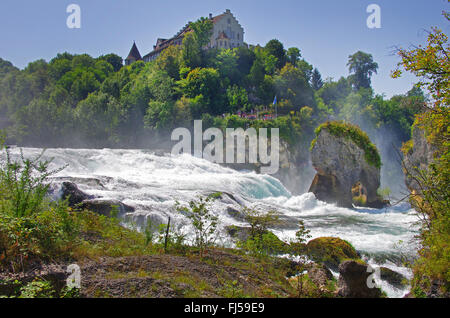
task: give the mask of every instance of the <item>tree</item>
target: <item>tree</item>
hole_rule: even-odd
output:
[[[235,112],[240,109],[247,109],[248,103],[248,96],[247,91],[243,88],[236,86],[238,85],[233,85],[227,89],[227,95],[229,107],[229,111],[231,112]]]
[[[308,79],[303,72],[299,69],[288,63],[280,70],[279,75],[274,76],[275,86],[277,89],[277,95],[280,100],[284,99],[289,101],[298,109],[301,107],[314,104],[314,99],[313,92],[310,86]]]
[[[7,74],[8,73],[13,71],[17,71],[18,70],[16,67],[15,68],[11,62],[4,60],[1,57],[0,59],[0,78]]]
[[[117,72],[122,68],[123,64],[123,59],[119,56],[115,54],[111,53],[111,54],[104,55],[99,57],[98,59],[104,60],[110,64],[112,65],[114,72]]]
[[[144,118],[145,127],[147,128],[160,130],[169,129],[173,127],[173,120],[175,119],[174,110],[175,110],[173,101],[163,101],[165,102],[157,101],[150,101],[149,106],[147,110],[146,116]]]
[[[449,105],[450,89],[448,84],[450,73],[450,46],[448,43],[448,36],[437,28],[433,28],[428,37],[428,42],[426,47],[419,46],[411,50],[399,49],[397,52],[401,59],[396,70],[391,74],[395,79],[402,75],[402,68],[421,78],[418,87],[424,87],[428,89],[435,101],[437,106],[442,105],[444,106]],[[449,20],[448,14],[444,16]]]
[[[283,45],[279,40],[275,39],[274,39],[272,40],[271,40],[266,44],[265,49],[268,53],[268,54],[273,55],[276,59],[277,57],[277,63],[276,65],[278,69],[282,68],[285,65],[286,61],[286,52]]]
[[[419,86],[427,88],[435,100],[434,107],[429,107],[428,111],[417,116],[413,129],[420,129],[424,132],[427,142],[431,145],[430,149],[434,149],[433,154],[434,160],[423,170],[407,164],[403,164],[407,176],[416,182],[419,190],[410,192],[409,201],[418,213],[421,229],[419,237],[421,245],[419,251],[420,258],[414,263],[413,270],[412,290],[415,295],[420,296],[428,294],[423,290],[430,290],[433,284],[439,285],[437,292],[445,297],[450,291],[449,249],[450,233],[450,199],[448,192],[450,185],[450,114],[448,105],[449,99],[449,76],[450,70],[448,37],[439,29],[433,28],[428,37],[428,42],[425,48],[420,46],[409,50],[400,49],[398,53],[401,58],[398,68],[392,74],[394,78],[401,76],[400,67],[420,77]],[[403,149],[406,155],[415,149],[413,143],[411,147],[407,147]],[[444,12],[445,19],[449,20],[448,12]]]
[[[354,74],[350,77],[353,85],[356,90],[358,90],[361,88],[371,88],[371,76],[377,73],[378,65],[373,59],[372,55],[359,51],[354,54],[350,56],[347,65],[349,68],[349,72]]]
[[[215,67],[219,72],[223,80],[226,84],[226,86],[237,83],[239,75],[240,75],[237,67],[238,65],[237,60],[237,56],[235,51],[230,49],[220,50],[216,58]]]
[[[189,27],[193,31],[186,34],[183,40],[182,51],[182,57],[183,65],[192,69],[194,68],[203,66],[203,60],[204,52],[203,48],[209,43],[211,37],[213,24],[209,19],[205,18],[201,18],[195,22],[190,23]]]
[[[158,58],[156,62],[156,67],[166,72],[172,79],[178,80],[180,76],[181,58],[181,49],[177,46],[170,46],[164,50]]]
[[[301,58],[301,54],[299,49],[295,47],[291,47],[293,48],[289,48],[287,52],[287,62],[288,62],[295,66],[297,62]]]
[[[211,68],[196,68],[189,73],[186,79],[179,80],[179,83],[185,96],[191,98],[195,98],[201,95],[201,99],[204,104],[204,109],[202,110],[214,114],[220,114],[223,110],[222,99],[220,95],[220,76],[218,70]]]
[[[214,244],[217,238],[217,228],[219,220],[210,210],[212,201],[216,199],[220,194],[219,192],[218,194],[214,194],[207,197],[199,197],[198,200],[192,200],[189,202],[189,206],[181,206],[177,201],[176,206],[177,211],[185,214],[190,221],[194,229],[195,239],[195,243],[200,251],[200,256],[202,259],[206,249]]]
[[[198,45],[202,48],[207,45],[210,41],[210,39],[212,34],[213,24],[211,20],[207,18],[203,17],[201,18],[195,22],[191,22],[189,26],[193,31],[194,39]]]
[[[320,73],[317,68],[315,68],[312,74],[311,83],[312,88],[316,91],[322,88],[324,84]]]
[[[241,47],[235,48],[232,50],[236,52],[237,57],[238,69],[242,77],[248,74],[249,74],[251,68],[256,58],[255,53],[251,50],[246,47],[242,46]]]

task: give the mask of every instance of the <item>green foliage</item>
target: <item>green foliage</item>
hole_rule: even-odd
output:
[[[338,238],[332,237],[321,237],[312,240],[308,242],[307,246],[307,250],[308,256],[312,258],[315,262],[321,262],[330,267],[336,270],[341,262],[348,259],[357,260],[361,260],[357,253],[354,247],[348,242],[344,240]]]
[[[342,122],[333,122],[327,122],[321,125],[317,128],[315,132],[318,137],[320,133],[325,128],[328,132],[337,137],[343,137],[347,138],[351,140],[359,147],[364,150],[367,163],[381,169],[381,160],[380,156],[376,147],[370,140],[366,133],[362,131],[359,127],[354,125]],[[315,146],[316,138],[311,145],[311,149]]]
[[[186,79],[179,80],[179,86],[183,89],[185,96],[189,98],[198,99],[198,103],[199,109],[191,110],[194,117],[196,116],[200,117],[204,113],[219,114],[222,109],[222,101],[219,94],[220,86],[220,76],[217,70],[210,68],[196,68],[189,73]],[[200,97],[201,95],[201,102],[199,102]]]
[[[272,40],[271,40],[266,44],[265,49],[268,53],[269,54],[273,56],[277,59],[277,68],[281,68],[285,65],[286,61],[286,52],[283,45],[279,40],[274,39]],[[290,54],[291,52],[291,58],[293,57],[292,55],[293,51],[291,49]]]
[[[277,108],[280,118],[267,122],[246,120],[241,123],[255,127],[279,128],[283,139],[293,148],[298,145],[305,146],[314,138],[313,127],[333,117],[366,127],[370,135],[377,130],[388,129],[398,135],[401,142],[410,138],[410,127],[424,100],[424,96],[413,92],[386,100],[383,96],[375,96],[370,88],[370,76],[376,67],[369,54],[360,52],[352,56],[349,63],[353,75],[335,81],[329,78],[324,84],[319,72],[301,57],[300,49],[293,47],[286,50],[279,40],[271,40],[264,46],[246,46],[230,49],[208,49],[212,27],[211,20],[203,18],[191,23],[182,45],[167,47],[155,61],[148,63],[138,61],[129,66],[122,66],[122,58],[112,53],[95,58],[88,55],[59,54],[48,63],[43,60],[32,62],[23,70],[16,69],[10,62],[0,60],[0,125],[8,127],[8,142],[37,147],[63,147],[69,144],[74,147],[142,147],[142,140],[157,140],[175,127],[190,126],[193,119],[200,119],[206,114],[213,116],[214,122],[221,122],[223,115],[231,117],[239,111],[259,110],[269,114],[276,112],[272,104],[275,95],[278,100]],[[305,107],[312,109],[311,113],[298,114]]]
[[[322,88],[324,84],[320,73],[317,68],[315,68],[312,74],[311,83],[312,88],[316,91]]]
[[[279,239],[277,236],[268,230],[269,226],[273,226],[277,224],[278,220],[277,212],[275,211],[264,212],[254,209],[244,207],[241,212],[244,216],[245,221],[250,225],[249,237],[246,240],[237,242],[238,247],[256,256],[265,256],[287,252],[287,244]]]
[[[359,51],[349,57],[348,65],[350,73],[353,73],[351,80],[356,90],[358,90],[361,88],[370,88],[371,84],[371,77],[373,73],[377,74],[378,65],[373,59],[372,55],[361,51]]]
[[[286,253],[288,250],[287,244],[279,239],[276,235],[269,231],[266,231],[264,234],[256,236],[251,236],[245,240],[237,242],[237,247],[242,249],[252,255],[260,257]]]
[[[450,139],[449,135],[450,119],[448,106],[449,100],[449,55],[448,36],[437,28],[433,28],[428,37],[428,42],[426,47],[419,46],[411,50],[400,49],[397,54],[402,58],[398,65],[398,69],[393,72],[393,78],[402,76],[401,67],[421,78],[418,87],[425,87],[432,94],[434,101],[434,106],[416,117],[413,128],[423,130],[428,143],[432,146],[434,159],[424,171],[415,166],[410,169],[404,165],[406,175],[417,183],[419,190],[411,192],[409,201],[418,213],[421,230],[418,238],[421,245],[419,252],[420,257],[413,265],[414,277],[412,281],[412,291],[416,297],[425,297],[432,284],[437,282],[439,286],[438,295],[448,295],[450,288],[450,273],[449,269],[450,255],[449,243],[450,237],[450,202],[448,192],[450,181]],[[404,153],[409,154],[414,151],[414,145],[412,141],[404,145],[403,149]],[[409,94],[413,97],[420,96],[417,89]],[[449,20],[449,12],[443,12],[444,17]]]
[[[0,187],[2,198],[0,208],[0,213],[8,213],[18,218],[30,216],[34,213],[39,213],[47,206],[45,201],[49,186],[46,182],[49,176],[54,175],[66,167],[51,171],[48,168],[52,161],[41,161],[44,151],[33,160],[25,159],[21,151],[21,161],[12,161],[9,150],[6,147],[5,152],[6,160],[0,165]]]
[[[277,224],[279,218],[276,211],[273,210],[266,212],[261,211],[256,209],[252,209],[247,207],[243,207],[241,212],[244,217],[245,221],[250,224],[250,237],[260,237],[267,233],[269,227]]]
[[[55,291],[52,286],[50,282],[42,280],[36,280],[32,282],[31,282],[24,286],[20,289],[20,294],[19,298],[54,298],[55,294]]]
[[[417,182],[420,190],[410,194],[410,202],[417,212],[420,220],[421,230],[419,238],[421,245],[419,252],[420,257],[415,263],[413,267],[414,274],[413,287],[430,288],[429,279],[443,282],[441,292],[444,294],[450,290],[450,273],[449,269],[450,251],[448,244],[450,237],[450,199],[448,193],[450,181],[450,142],[449,131],[450,119],[448,107],[437,107],[422,115],[418,116],[415,129],[423,129],[429,143],[435,147],[434,162],[430,163],[427,169],[423,170],[413,166],[409,171],[405,166],[407,176]]]
[[[300,60],[301,56],[300,50],[298,48],[294,47],[288,49],[286,54],[287,56],[287,62],[288,62],[293,65],[296,65],[299,60]]]
[[[436,101],[436,106],[448,106],[450,93],[448,82],[450,77],[450,65],[449,61],[450,51],[450,46],[448,43],[448,37],[441,29],[434,27],[429,33],[426,47],[419,46],[412,50],[400,49],[396,52],[401,59],[396,70],[392,71],[392,78],[399,78],[402,74],[402,69],[410,72],[420,78],[418,87],[426,87]],[[447,20],[450,20],[449,14],[443,14]]]
[[[302,244],[306,242],[310,237],[311,239],[310,231],[305,226],[303,221],[299,221],[299,229],[295,234],[296,239],[296,243]]]
[[[193,200],[189,202],[189,206],[182,206],[178,203],[176,204],[176,208],[179,212],[184,213],[191,222],[194,229],[195,239],[194,243],[200,249],[200,256],[202,259],[206,249],[214,244],[217,238],[218,217],[210,211],[211,202],[216,199],[217,195],[211,195],[207,197],[199,197],[198,200]]]

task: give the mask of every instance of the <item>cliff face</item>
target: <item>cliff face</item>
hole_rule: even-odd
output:
[[[434,158],[433,156],[436,150],[436,148],[429,143],[426,138],[424,130],[419,128],[415,127],[412,134],[412,148],[404,151],[404,159],[405,181],[407,187],[411,192],[420,193],[420,188],[417,182],[415,181],[414,176],[416,176],[419,170],[426,170]]]
[[[307,192],[315,174],[315,171],[312,165],[307,149],[303,148],[299,146],[294,149],[290,148],[286,142],[281,141],[280,152],[280,169],[273,177],[279,179],[288,190],[294,195],[298,195]]]
[[[360,188],[361,194],[366,197],[366,206],[373,207],[380,207],[384,204],[378,196],[377,191],[380,185],[380,168],[368,163],[365,157],[365,151],[359,147],[351,139],[344,136],[339,137],[332,134],[326,129],[322,129],[318,135],[313,147],[311,155],[313,165],[317,173],[310,188],[310,192],[313,192],[319,200],[331,203],[335,203],[340,206],[345,207],[352,208],[353,198],[352,190],[357,184]]]

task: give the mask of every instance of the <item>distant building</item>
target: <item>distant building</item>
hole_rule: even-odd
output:
[[[213,28],[210,43],[207,45],[207,49],[215,48],[226,49],[238,47],[246,45],[244,41],[244,29],[233,15],[230,10],[227,9],[224,13],[214,17],[209,13],[209,18],[213,24]],[[149,53],[142,58],[135,44],[133,46],[128,57],[125,61],[126,65],[128,65],[138,60],[142,60],[145,62],[149,62],[154,60],[168,47],[172,45],[181,45],[186,34],[192,31],[188,23],[174,36],[169,39],[158,38],[156,44],[153,48],[153,51]]]
[[[135,62],[141,60],[142,60],[142,58],[137,47],[135,43],[134,43],[127,58],[125,60],[125,65],[130,65]]]

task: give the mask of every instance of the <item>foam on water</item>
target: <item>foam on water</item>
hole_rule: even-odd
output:
[[[407,204],[381,210],[359,208],[355,210],[337,207],[317,200],[311,192],[295,197],[275,178],[246,171],[237,171],[188,155],[173,157],[169,155],[160,156],[146,150],[114,150],[108,149],[96,150],[50,149],[45,152],[45,158],[54,158],[51,166],[55,168],[68,164],[67,168],[60,172],[57,177],[66,177],[74,180],[83,191],[103,198],[120,200],[136,209],[129,217],[139,224],[149,218],[156,223],[161,222],[166,223],[169,216],[183,232],[190,233],[187,219],[174,209],[175,202],[186,203],[200,195],[218,192],[230,194],[214,204],[214,210],[220,218],[222,228],[228,225],[245,225],[229,216],[226,211],[230,206],[238,210],[242,204],[268,210],[276,209],[293,224],[300,220],[304,221],[313,238],[324,236],[333,236],[342,238],[352,243],[358,251],[369,259],[371,263],[385,266],[409,275],[408,270],[392,263],[399,260],[400,252],[396,245],[400,240],[409,244],[417,230],[413,225],[416,220],[413,212]],[[294,239],[296,230],[292,226],[288,228],[274,230],[275,234],[287,241]],[[406,292],[383,286],[390,297],[401,297]],[[42,150],[27,148],[23,152],[26,158],[38,155]],[[410,243],[401,253],[412,255],[416,246]],[[18,156],[19,150],[12,149],[13,156]],[[224,243],[230,243],[228,238],[224,235]]]

